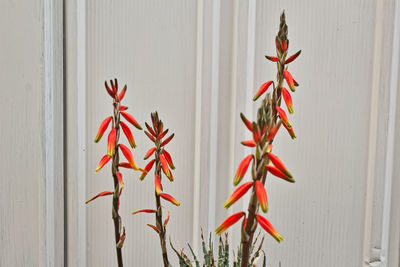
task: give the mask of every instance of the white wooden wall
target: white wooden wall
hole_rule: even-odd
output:
[[[294,96],[295,115],[291,117],[298,139],[291,141],[282,131],[279,135],[274,149],[296,176],[295,185],[269,178],[267,185],[270,207],[268,217],[286,240],[279,245],[269,237],[264,244],[269,266],[348,266],[399,266],[400,220],[400,144],[397,138],[400,134],[399,82],[400,38],[400,3],[396,0],[280,1],[202,0],[194,1],[64,0],[65,21],[62,29],[63,1],[42,0],[21,2],[5,1],[0,3],[0,31],[3,37],[0,43],[0,75],[2,83],[0,143],[1,147],[0,266],[63,266],[115,266],[115,257],[110,199],[102,198],[85,207],[84,200],[99,192],[113,188],[108,168],[96,174],[94,170],[106,147],[105,140],[95,145],[93,141],[99,124],[112,110],[103,86],[104,79],[116,78],[129,85],[125,101],[138,122],[150,121],[150,112],[157,110],[165,124],[177,135],[169,146],[177,167],[174,184],[165,184],[165,189],[182,202],[180,208],[172,207],[168,232],[176,246],[185,247],[188,241],[198,249],[201,226],[205,232],[213,230],[231,212],[246,208],[246,201],[237,204],[227,212],[221,205],[233,190],[232,178],[241,159],[248,152],[239,142],[249,137],[239,118],[240,111],[252,117],[256,108],[250,101],[261,82],[275,77],[275,66],[264,59],[264,54],[272,54],[281,10],[286,10],[291,52],[302,49],[301,57],[289,67],[301,85]],[[150,215],[129,216],[132,210],[153,207],[153,180],[138,182],[139,173],[124,172],[126,187],[122,195],[121,214],[128,233],[123,251],[125,266],[161,266],[157,236],[146,225],[155,219]],[[142,158],[151,144],[142,133],[134,131],[138,147],[133,154],[140,165],[144,165]],[[237,225],[230,231],[232,245],[239,245],[239,229]],[[62,46],[62,30],[65,36],[64,52]],[[63,90],[63,52],[65,77]]]

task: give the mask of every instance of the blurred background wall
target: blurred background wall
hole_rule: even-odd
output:
[[[269,266],[359,266],[399,266],[400,234],[400,170],[399,117],[400,4],[396,0],[282,1],[242,1],[214,0],[183,1],[41,0],[37,1],[4,1],[0,3],[0,30],[2,34],[0,61],[2,87],[0,143],[1,147],[0,266],[115,266],[110,199],[102,198],[85,207],[84,201],[99,192],[113,189],[108,167],[95,174],[95,169],[106,148],[105,138],[98,144],[92,143],[100,122],[111,113],[112,107],[104,88],[104,80],[118,78],[120,85],[128,84],[125,103],[138,122],[150,121],[150,112],[157,110],[161,118],[176,136],[168,146],[176,167],[174,184],[165,184],[165,189],[182,202],[180,207],[165,206],[172,213],[167,232],[174,244],[187,250],[187,241],[199,250],[200,226],[206,232],[213,231],[229,213],[247,209],[246,198],[227,211],[221,206],[233,189],[232,180],[239,161],[251,151],[240,145],[240,141],[251,138],[240,120],[240,111],[254,120],[257,104],[251,103],[252,96],[263,82],[275,78],[277,68],[263,57],[272,54],[281,12],[285,10],[289,32],[289,55],[302,48],[301,56],[288,67],[300,85],[293,96],[295,113],[290,118],[298,138],[293,141],[281,130],[273,148],[295,176],[295,185],[271,178],[266,183],[270,207],[267,217],[286,239],[280,245],[268,236],[264,245]],[[154,207],[152,176],[139,183],[139,173],[124,171],[125,187],[121,200],[122,220],[128,232],[122,252],[126,266],[160,266],[159,239],[147,225],[155,219],[150,215],[129,216],[133,210]],[[144,166],[143,156],[151,144],[142,132],[133,131],[137,146],[133,153],[140,166]],[[230,241],[234,248],[239,244],[239,224],[230,229]],[[170,257],[175,265],[177,261],[170,250]]]

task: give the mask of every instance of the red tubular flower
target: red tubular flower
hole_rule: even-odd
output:
[[[267,171],[268,171],[275,176],[283,179],[289,182],[293,183],[296,181],[291,177],[290,177],[282,172],[277,168],[269,165],[266,165],[266,167]]]
[[[253,159],[253,155],[251,154],[247,156],[241,161],[241,162],[238,167],[236,174],[234,178],[234,182],[232,183],[236,186],[238,184],[239,184],[246,172],[252,159]]]
[[[107,195],[111,195],[114,193],[110,191],[106,191],[102,192],[91,198],[84,203],[87,204],[92,201],[99,197],[105,196]]]
[[[288,127],[287,125],[283,124],[286,129],[290,135],[293,140],[294,138],[295,140],[296,136],[294,132],[293,127]]]
[[[152,148],[150,148],[145,155],[144,160],[148,159],[156,150],[156,148],[154,147]]]
[[[171,174],[169,168],[168,169],[168,164],[163,154],[161,154],[159,155],[162,168],[163,172],[165,173],[168,178],[170,178]]]
[[[264,94],[273,82],[274,81],[268,81],[261,85],[261,86],[256,94],[253,98],[253,101],[255,101],[263,94]]]
[[[152,168],[155,161],[154,159],[150,161],[145,167],[143,172],[142,173],[142,174],[139,179],[142,180],[146,177],[147,174],[151,169]]]
[[[247,182],[237,188],[228,199],[224,204],[224,206],[226,209],[228,208],[232,205],[238,200],[252,187],[253,183],[252,181],[248,182]]]
[[[128,109],[128,107],[126,106],[120,105],[120,111],[123,111]]]
[[[127,85],[125,85],[123,89],[121,91],[118,96],[118,101],[121,101],[124,97],[127,89]]]
[[[286,88],[282,88],[281,91],[282,95],[288,110],[291,115],[294,111],[293,108],[293,104],[292,99],[290,94],[287,90]]]
[[[111,159],[108,155],[104,155],[101,159],[96,169],[96,172],[98,172],[104,165],[108,163],[108,161]]]
[[[162,146],[160,147],[164,146],[170,142],[174,136],[174,133],[172,134],[162,142],[160,146]]]
[[[253,140],[249,140],[245,141],[242,141],[241,144],[248,147],[255,147],[256,145],[255,141]]]
[[[160,193],[159,195],[165,200],[166,200],[177,206],[180,206],[180,204],[175,198],[168,194],[164,193]]]
[[[175,167],[173,163],[171,155],[164,149],[163,152],[163,156],[164,154],[166,161],[167,159],[168,164],[173,171],[175,168]]]
[[[170,181],[171,182],[175,181],[174,180],[174,178],[172,173],[170,170],[170,176],[168,177],[167,175],[167,177]]]
[[[130,144],[130,145],[132,148],[136,148],[136,146],[132,133],[129,128],[124,122],[120,121],[120,124],[123,131]]]
[[[146,121],[145,124],[145,125],[147,129],[151,134],[151,136],[152,134],[155,138],[156,134],[152,128],[149,124],[148,125]]]
[[[286,60],[285,59],[285,64],[288,64],[295,60],[300,54],[301,52],[301,50],[300,50],[291,56]]]
[[[160,175],[155,174],[155,187],[156,195],[160,195],[160,192],[163,190],[160,177],[158,176]]]
[[[156,232],[158,235],[161,231],[155,226],[151,224],[147,224],[147,226],[151,227],[155,232],[156,230]]]
[[[243,122],[248,129],[252,132],[253,132],[253,130],[252,123],[247,119],[243,113],[240,113],[240,116]]]
[[[111,116],[109,117],[108,117],[101,122],[103,123],[101,123],[96,136],[94,141],[95,143],[99,142],[99,141],[108,127],[108,126],[110,123],[112,119],[112,116]]]
[[[113,89],[112,91],[108,85],[107,81],[105,81],[105,86],[106,90],[111,97],[114,98],[115,96],[115,92],[114,94]]]
[[[279,129],[281,125],[281,121],[279,121],[270,131],[268,135],[266,140],[268,141],[266,142],[270,142],[273,138],[274,139],[275,136]]]
[[[166,130],[162,132],[162,133],[157,136],[157,140],[160,140],[168,133],[169,129],[166,129]]]
[[[126,162],[121,162],[120,164],[119,162],[119,167],[127,168],[132,169],[132,165],[131,167],[130,163]]]
[[[263,212],[266,213],[268,210],[268,203],[266,191],[263,184],[258,179],[255,183],[256,190],[256,194],[258,199],[258,201]]]
[[[273,62],[278,62],[279,60],[279,58],[271,56],[269,56],[265,55],[265,58]]]
[[[220,234],[222,233],[227,229],[234,224],[244,216],[245,216],[245,213],[241,211],[241,212],[236,213],[230,216],[215,230],[216,234]]]
[[[279,242],[283,241],[283,239],[281,235],[280,235],[269,221],[260,215],[256,215],[256,219],[262,228],[266,231]]]
[[[121,173],[120,172],[116,172],[117,178],[120,184],[121,191],[124,187],[123,178]]]
[[[136,120],[131,114],[121,111],[122,112],[120,112],[123,117],[130,123],[137,128],[137,129],[142,130],[142,128]]]
[[[284,77],[286,81],[292,92],[295,92],[295,87],[294,80],[290,72],[285,69],[283,71]]]
[[[166,219],[164,221],[163,226],[165,227],[169,221],[170,217],[170,213],[168,210],[168,215]]]
[[[139,169],[130,150],[129,149],[129,148],[122,144],[119,145],[119,146],[126,159],[127,159],[131,166],[134,170],[138,170]]]
[[[275,166],[276,167],[283,173],[287,176],[291,178],[293,177],[287,169],[279,158],[275,155],[271,153],[268,153],[268,156],[271,161]]]
[[[134,212],[133,211],[131,215],[134,215],[140,213],[156,213],[156,210],[152,209],[141,209],[143,210],[139,210]]]
[[[286,114],[284,110],[278,106],[276,106],[276,110],[284,125],[289,128],[291,127],[291,125]]]
[[[112,157],[114,152],[116,137],[116,130],[114,127],[110,132],[108,138],[107,153],[109,157]]]

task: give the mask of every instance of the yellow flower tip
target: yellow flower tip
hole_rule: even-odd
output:
[[[282,236],[278,233],[273,237],[277,240],[278,244],[279,243],[283,241],[284,240]]]

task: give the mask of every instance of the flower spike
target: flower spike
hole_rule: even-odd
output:
[[[106,195],[110,195],[115,194],[111,191],[106,191],[102,192],[91,198],[84,203],[87,204],[92,201],[99,197],[106,196]]]
[[[275,176],[283,179],[289,182],[293,183],[296,181],[291,177],[290,177],[282,172],[277,168],[269,165],[266,166],[267,171],[268,171]]]
[[[101,159],[96,169],[96,173],[97,172],[102,168],[103,168],[104,164],[105,166],[111,158],[108,155],[104,155]]]
[[[293,108],[293,104],[291,96],[287,89],[283,87],[281,90],[282,95],[288,110],[291,115],[294,111]]]
[[[227,229],[234,224],[244,216],[245,216],[245,213],[243,212],[238,212],[228,217],[215,231],[218,235],[222,233]]]
[[[256,215],[256,219],[262,228],[266,231],[280,243],[282,240],[283,242],[283,237],[279,234],[270,222],[262,216],[260,215]]]
[[[292,92],[295,92],[295,87],[294,80],[290,72],[285,69],[283,71],[284,77],[288,85]]]
[[[245,174],[252,159],[253,159],[253,155],[251,154],[247,156],[241,161],[241,162],[238,167],[236,174],[234,178],[234,183],[233,183],[235,186],[240,183],[240,182]]]
[[[164,193],[160,193],[159,195],[165,200],[166,200],[177,206],[180,206],[180,204],[175,198],[168,194]]]
[[[137,128],[137,129],[142,130],[142,127],[140,125],[133,116],[128,113],[121,111],[121,115],[130,123]]]
[[[99,142],[99,141],[108,127],[108,126],[110,123],[112,119],[112,116],[110,116],[103,120],[100,126],[94,141],[95,143]]]
[[[268,81],[261,85],[261,86],[256,94],[253,99],[253,101],[255,101],[263,94],[264,94],[273,82],[274,81]]]
[[[227,209],[237,201],[252,187],[253,183],[252,181],[248,182],[247,182],[237,188],[228,199],[224,204],[224,207]]]
[[[131,166],[134,170],[138,170],[139,169],[137,165],[129,148],[122,144],[120,144],[119,147],[124,155],[126,159],[127,159]]]
[[[136,148],[136,146],[132,133],[129,128],[124,122],[120,121],[120,125],[127,139],[128,139],[129,143],[132,148]]]
[[[263,212],[266,213],[268,210],[268,203],[266,191],[264,187],[264,186],[261,181],[258,180],[255,182],[256,186],[256,193],[258,200],[258,201]]]

